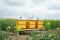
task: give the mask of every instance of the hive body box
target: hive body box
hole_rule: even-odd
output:
[[[16,22],[16,26],[20,27],[21,30],[25,29],[25,30],[29,29],[28,30],[32,29],[36,29],[43,30],[43,21],[41,20],[17,20]]]

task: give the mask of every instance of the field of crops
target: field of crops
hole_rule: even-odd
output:
[[[37,31],[34,31],[34,30],[30,32],[31,33],[27,36],[26,36],[25,40],[59,40],[60,38],[60,20],[43,20],[43,32],[42,32],[38,34],[37,35]],[[14,35],[16,39],[15,40],[21,40],[19,38],[22,33],[23,34],[28,35],[24,32],[20,32],[20,30],[20,29],[17,28],[16,23],[16,19],[0,19],[0,40],[12,40],[14,39],[12,39]],[[24,39],[24,38],[25,37],[21,38]],[[18,34],[20,33],[20,35]]]

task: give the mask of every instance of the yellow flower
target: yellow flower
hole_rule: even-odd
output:
[[[9,29],[12,27],[8,26],[8,30]]]
[[[19,26],[15,26],[15,30],[18,31],[20,31],[20,27]]]
[[[57,26],[56,30],[59,30],[60,28],[58,27]]]
[[[46,23],[49,25],[50,25],[50,22]]]
[[[6,30],[10,30],[11,27],[9,25],[6,29]]]

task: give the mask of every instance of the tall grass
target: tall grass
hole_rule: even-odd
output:
[[[45,20],[44,19],[43,24],[45,28],[48,27],[49,25],[50,29],[56,29],[58,26],[60,29],[60,20]],[[50,23],[50,25],[47,24]],[[48,29],[49,28],[47,28],[47,29]]]
[[[15,30],[13,29],[16,24],[16,19],[0,19],[0,30],[2,30],[6,31],[6,29],[9,25],[11,27],[10,31],[11,31]]]

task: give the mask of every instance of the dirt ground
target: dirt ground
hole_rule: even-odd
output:
[[[19,39],[16,38],[16,36],[12,36],[12,40],[21,40],[25,40],[28,35],[21,35],[17,38]]]
[[[15,35],[12,36],[12,40],[26,40],[27,37],[29,37],[29,34],[25,34],[27,35],[19,35],[19,37],[15,37],[17,36]],[[40,35],[42,33],[38,31],[39,33],[36,35]],[[29,39],[32,40],[31,36]]]
[[[20,35],[18,38],[18,40],[26,40],[26,38],[30,35]],[[17,40],[16,36],[12,36],[12,40]],[[37,35],[43,34],[42,33],[42,31],[38,31],[38,34]],[[54,31],[54,30],[52,30],[51,32],[53,35]],[[31,40],[31,38],[29,39]]]
[[[19,35],[19,37],[16,37],[16,35],[12,35],[12,40],[26,40],[26,38],[30,35],[25,34],[27,35]],[[38,31],[38,34],[36,35],[39,35],[44,31]],[[51,32],[53,35],[54,31],[54,30],[52,30]],[[29,39],[31,40],[31,38]]]

